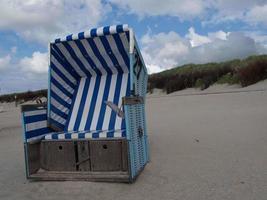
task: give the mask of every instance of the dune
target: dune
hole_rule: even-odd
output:
[[[189,94],[205,92],[194,89],[189,89],[168,95],[162,94],[159,90],[156,98],[148,98],[146,104],[151,161],[134,184],[83,182],[31,182],[26,180],[25,173],[22,132],[20,121],[20,109],[12,104],[1,104],[5,111],[0,114],[0,199],[19,199],[24,200],[41,199],[126,199],[130,200],[157,199],[210,200],[219,199],[266,200],[267,194],[267,122],[267,91],[262,89],[267,87],[266,81],[246,88],[230,88],[226,86],[214,86],[208,90],[211,94],[204,95],[191,95]],[[230,90],[241,90],[245,92],[223,93]],[[216,95],[212,94],[215,91],[223,92]]]

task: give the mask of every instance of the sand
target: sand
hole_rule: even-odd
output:
[[[3,105],[5,110],[0,116],[0,199],[36,199],[40,200],[45,199],[99,199],[103,200],[114,199],[131,199],[136,200],[150,199],[213,200],[218,199],[241,200],[267,200],[267,194],[267,91],[250,91],[250,92],[176,96],[166,95],[159,98],[147,98],[147,113],[148,129],[151,148],[151,161],[134,184],[106,183],[80,182],[30,182],[25,179],[25,173],[23,148],[19,109],[11,105]],[[257,89],[256,85],[253,89]]]

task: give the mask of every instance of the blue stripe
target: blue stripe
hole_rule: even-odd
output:
[[[118,74],[116,84],[115,93],[113,103],[117,105],[118,105],[120,95],[120,91],[122,82],[122,74]],[[109,128],[107,129],[111,130],[114,129],[115,125],[116,116],[116,112],[112,110],[111,115],[110,121],[109,124]]]
[[[88,77],[92,76],[90,73],[83,64],[77,56],[73,49],[72,48],[68,43],[63,43],[63,44],[70,54],[71,56],[79,67]]]
[[[70,36],[69,34],[66,38],[67,41],[71,41],[72,39],[72,33]]]
[[[75,84],[74,84],[59,70],[51,61],[51,70],[52,68],[54,72],[60,77],[73,89],[75,88]]]
[[[58,134],[52,134],[51,137],[53,139],[58,139]]]
[[[87,41],[91,47],[96,57],[97,57],[101,64],[107,72],[107,73],[112,74],[112,72],[110,68],[108,66],[106,62],[99,51],[94,41],[92,41],[94,40],[90,38],[88,39],[87,40]]]
[[[73,94],[72,94],[59,83],[55,78],[51,77],[51,82],[62,92],[67,96],[70,98],[72,98]]]
[[[109,32],[110,26],[107,26],[103,28],[103,32],[105,36],[106,35],[110,34],[110,30]]]
[[[45,134],[49,133],[52,131],[48,128],[40,128],[42,129],[38,129],[31,131],[26,132],[25,135],[26,139],[30,139],[30,138],[39,136]]]
[[[68,115],[60,110],[56,107],[53,105],[51,105],[51,111],[52,111],[61,117],[65,119],[69,118],[68,117]]]
[[[124,129],[122,132],[122,137],[126,137],[126,131]]]
[[[128,42],[130,39],[129,40],[130,35],[129,37],[129,31],[125,32]]]
[[[129,57],[128,54],[125,49],[122,42],[120,37],[119,34],[114,34],[113,37],[117,46],[118,49],[123,58],[124,61],[128,69],[129,69],[129,65],[130,65],[129,61]]]
[[[87,94],[88,94],[88,90],[90,83],[90,78],[86,78],[85,83],[83,90],[81,101],[79,105],[78,113],[77,117],[75,121],[74,129],[75,131],[79,129],[80,124],[83,113],[86,100]]]
[[[64,130],[67,131],[68,129],[69,124],[71,116],[72,116],[73,109],[76,99],[79,87],[80,82],[80,78],[77,83],[77,85],[75,89],[75,91],[73,97],[72,103],[70,107],[70,111],[68,117],[65,128]]]
[[[81,76],[78,73],[67,60],[63,53],[60,50],[56,45],[53,45],[53,49],[54,48],[56,52],[59,56],[57,56],[57,60],[60,61],[61,61],[61,65],[65,67],[64,68],[71,74],[75,76],[74,77],[77,79]],[[62,64],[62,58],[64,62]]]
[[[99,69],[98,69],[96,65],[92,59],[88,54],[86,50],[79,40],[76,40],[75,42],[78,47],[83,55],[84,57],[87,61],[91,67],[96,73],[97,75],[101,75],[101,73]]]
[[[100,111],[98,120],[96,129],[99,130],[103,129],[102,128],[105,114],[107,105],[105,103],[108,99],[109,92],[111,84],[110,85],[111,81],[112,75],[107,75],[104,91],[103,97],[102,99],[102,103]]]
[[[99,37],[102,43],[107,54],[108,56],[109,54],[110,59],[111,59],[114,66],[118,71],[119,73],[123,73],[123,71],[118,62],[117,59],[114,54],[106,37],[104,36],[100,36],[102,37]]]
[[[99,138],[99,132],[96,132],[92,134],[92,138]]]
[[[59,96],[52,90],[50,91],[51,93],[51,97],[52,97],[58,101],[58,103],[59,103],[65,107],[70,108],[71,106],[71,104],[70,104],[64,100]]]
[[[80,32],[78,35],[79,40],[80,39],[84,39],[85,37],[84,36],[84,32]]]
[[[58,43],[62,40],[59,38],[57,39],[55,39],[55,43]]]
[[[41,121],[47,120],[47,114],[43,114],[41,115],[27,116],[25,116],[24,120],[25,124],[36,122]]]
[[[71,139],[71,134],[70,133],[66,133],[65,135],[65,139]]]
[[[79,133],[78,136],[78,138],[83,139],[85,138],[85,133]]]
[[[126,96],[130,96],[130,74],[128,74],[127,87],[126,92]],[[125,120],[127,119],[123,118],[122,120],[121,129],[126,129],[126,124]]]
[[[114,131],[109,131],[111,132],[107,132],[107,138],[111,138],[114,137]]]
[[[91,29],[90,33],[91,37],[96,37],[97,35],[97,29],[95,28],[93,29]]]
[[[100,84],[101,76],[97,76],[96,79],[94,90],[92,98],[90,107],[89,112],[87,117],[87,121],[85,126],[85,130],[90,130],[92,120],[95,108],[97,98]]]
[[[49,123],[53,125],[54,126],[58,127],[59,129],[64,130],[64,126],[66,125],[59,123],[59,122],[54,120],[53,118],[49,118]]]
[[[119,33],[123,32],[123,25],[117,25],[116,29],[117,33]]]
[[[67,62],[65,57],[63,55],[55,45],[54,44],[52,49],[51,47],[51,53],[59,63],[63,66],[66,71],[68,71],[69,74],[73,75],[74,78],[77,79],[80,77],[75,70],[73,70],[72,66]]]

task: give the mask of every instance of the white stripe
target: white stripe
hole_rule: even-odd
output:
[[[107,136],[107,132],[105,131],[99,133],[99,138],[106,138]]]
[[[63,66],[59,63],[55,57],[51,55],[51,61],[59,70],[60,71],[66,76],[66,79],[67,77],[70,81],[71,82],[76,85],[77,81],[76,80],[69,72],[65,70]]]
[[[109,43],[112,49],[113,53],[118,61],[118,62],[124,73],[127,73],[128,71],[127,64],[125,63],[123,58],[117,47],[116,43],[114,39],[111,35],[107,35],[109,36],[106,36]]]
[[[83,39],[85,40],[81,40],[82,45],[83,45],[87,52],[87,53],[91,58],[95,64],[98,69],[100,70],[101,74],[107,74],[106,70],[103,67],[99,60],[95,55],[91,47],[87,41],[88,40]]]
[[[120,108],[122,104],[122,96],[123,98],[126,94],[127,86],[128,77],[128,73],[124,73],[122,79],[120,94],[118,105]],[[117,115],[116,114],[115,129],[121,129],[122,119],[122,118]]]
[[[103,36],[104,34],[104,30],[103,32],[104,27],[99,27],[101,28],[98,28],[96,32],[97,32],[97,36]]]
[[[89,110],[91,103],[92,98],[94,89],[95,87],[96,77],[94,76],[95,77],[91,77],[91,78],[88,91],[85,103],[85,105],[82,116],[79,128],[78,130],[84,130],[85,128],[86,123],[89,111]]]
[[[65,125],[66,121],[66,120],[52,111],[50,111],[51,115],[50,113],[52,119],[53,119],[59,123],[63,125]]]
[[[80,83],[79,85],[77,94],[75,100],[71,116],[68,127],[68,130],[73,130],[78,114],[78,110],[81,102],[83,91],[85,89],[84,87],[86,79],[87,78],[82,78],[80,79]]]
[[[85,133],[85,138],[92,138],[92,133]]]
[[[67,96],[59,89],[52,83],[51,84],[51,90],[55,92],[59,97],[62,97],[60,98],[69,104],[71,104],[72,99]]]
[[[112,34],[117,33],[116,28],[118,26],[114,25],[111,25],[113,26],[110,26],[109,30],[110,34]]]
[[[45,135],[45,139],[52,139],[52,134],[47,134],[49,135]]]
[[[122,137],[122,131],[115,131],[114,133],[114,137]]]
[[[66,114],[70,113],[69,112],[69,109],[63,105],[58,102],[57,100],[52,97],[51,98],[51,104],[57,108],[61,111],[65,113]]]
[[[98,94],[97,98],[94,112],[92,121],[91,125],[90,130],[96,130],[96,128],[100,112],[103,97],[105,86],[107,76],[106,75],[102,75],[101,78]]]
[[[45,128],[47,127],[47,120],[43,120],[45,121],[40,121],[26,124],[26,131],[28,131],[26,132],[35,130]]]
[[[32,116],[45,114],[48,112],[45,110],[35,110],[33,111],[25,111],[24,114],[25,118],[26,117]]]
[[[78,38],[78,33],[72,35],[72,40],[77,40]]]
[[[126,33],[120,33],[119,36],[123,44],[124,48],[127,53],[129,53],[129,42],[127,38]]]
[[[123,24],[123,31],[128,31],[129,27],[128,28],[128,24]]]
[[[84,37],[87,38],[91,37],[91,30],[87,31],[84,32]]]
[[[56,79],[66,90],[72,94],[74,93],[74,89],[70,86],[58,75],[57,74],[54,70],[51,69],[51,74],[54,79],[55,77],[55,81]]]
[[[86,60],[78,47],[75,42],[71,41],[69,43],[72,48],[74,51],[76,55],[80,60],[83,64],[88,71],[89,69],[89,71],[92,76],[96,75],[95,71],[91,69],[94,67],[92,66],[90,66],[88,62]]]
[[[82,77],[86,76],[86,75],[81,69],[76,62],[72,57],[68,50],[65,47],[62,43],[58,43],[56,44],[65,57],[79,75]]]
[[[71,133],[71,138],[74,139],[78,139],[78,133],[73,133],[72,135]]]
[[[27,142],[31,142],[40,141],[44,136],[45,138],[47,134],[43,134],[38,136],[37,136],[27,139]]]
[[[102,43],[98,37],[96,37],[92,40],[94,40],[97,47],[101,55],[104,59],[106,62],[108,66],[111,70],[113,74],[118,73],[116,68],[115,68],[113,63],[106,51]]]
[[[116,84],[117,78],[117,74],[113,74],[111,78],[110,90],[109,91],[108,100],[106,101],[110,101],[113,102],[114,98]],[[107,130],[108,128],[111,115],[111,110],[108,106],[106,109],[106,111],[103,123],[102,130]]]
[[[58,139],[65,139],[65,134],[58,134]]]

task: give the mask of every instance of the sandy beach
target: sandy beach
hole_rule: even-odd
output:
[[[136,200],[151,199],[212,200],[267,200],[267,194],[267,88],[266,81],[249,88],[214,88],[206,91],[183,91],[168,95],[163,94],[157,95],[149,95],[147,99],[147,118],[150,147],[151,161],[134,184],[79,182],[31,182],[26,180],[25,173],[22,131],[20,121],[20,110],[12,104],[3,104],[0,118],[0,199],[16,200],[45,199],[119,199],[132,199]],[[220,91],[227,93],[218,93]]]

